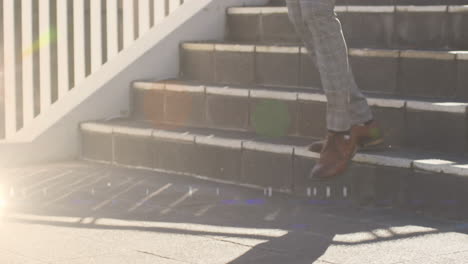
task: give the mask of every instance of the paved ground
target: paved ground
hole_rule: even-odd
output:
[[[271,197],[262,190],[256,190],[204,181],[186,177],[138,170],[132,170],[80,162],[72,162],[1,171],[1,180],[5,204],[0,225],[0,263],[68,263],[72,264],[85,263],[165,263],[169,264],[182,263],[300,263],[468,263],[468,223],[453,222],[431,219],[389,209],[356,208],[344,202],[319,203],[313,200],[299,199],[273,193]]]

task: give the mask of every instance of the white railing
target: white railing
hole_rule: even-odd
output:
[[[2,29],[0,33],[0,59],[2,76],[1,99],[0,134],[7,141],[13,138],[24,129],[31,127],[38,118],[44,119],[51,107],[65,97],[88,78],[99,71],[104,64],[109,63],[151,29],[159,24],[170,14],[183,4],[184,0],[0,0],[2,18],[0,22]]]

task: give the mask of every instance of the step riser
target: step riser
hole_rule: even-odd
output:
[[[358,86],[362,91],[401,96],[413,96],[429,98],[442,98],[468,101],[468,78],[466,74],[468,67],[468,61],[465,56],[446,53],[429,52],[425,54],[420,52],[402,51],[391,51],[386,53],[382,51],[377,51],[377,55],[367,55],[370,51],[360,50],[350,50],[350,59]],[[181,76],[185,79],[212,83],[242,85],[262,85],[286,87],[321,87],[320,74],[306,51],[294,52],[298,49],[293,47],[291,53],[281,52],[255,52],[252,45],[252,51],[243,51],[199,50],[186,48],[182,48],[181,67]],[[442,58],[438,57],[442,53]]]
[[[461,49],[468,49],[467,33],[468,29],[468,12],[442,11],[430,12],[391,11],[394,7],[389,6],[390,10],[383,12],[374,12],[338,10],[338,15],[343,26],[343,30],[348,46],[362,48],[421,48],[436,49],[440,48]],[[295,43],[301,42],[295,30],[288,17],[286,12],[272,14],[268,13],[262,14],[230,14],[227,21],[228,29],[227,39],[231,41],[252,42]]]
[[[325,121],[326,102],[322,101],[300,99],[298,93],[283,93],[278,96],[290,96],[290,100],[286,99],[278,100],[269,95],[270,98],[258,98],[248,95],[248,90],[243,90],[243,96],[233,96],[217,94],[150,90],[134,89],[135,98],[134,105],[134,118],[141,120],[148,120],[156,124],[169,124],[230,130],[254,132],[261,135],[277,137],[286,135],[312,138],[322,138],[326,133]],[[393,146],[412,147],[432,151],[464,154],[468,149],[468,124],[466,112],[462,113],[423,111],[406,107],[405,101],[399,101],[391,107],[384,107],[371,103],[376,120],[381,120],[387,143]],[[446,137],[449,130],[451,137]]]
[[[310,203],[325,204],[343,202],[351,200],[360,204],[374,203],[381,205],[423,210],[458,218],[467,217],[465,207],[468,201],[464,199],[468,186],[468,181],[464,178],[452,175],[444,175],[405,168],[392,168],[353,162],[347,173],[331,182],[311,182],[303,179],[317,160],[291,153],[278,153],[247,149],[204,145],[189,141],[168,140],[155,137],[144,137],[116,133],[108,134],[82,130],[84,159],[109,162],[118,165],[156,169],[198,175],[214,179],[258,186],[291,193],[310,198]],[[112,153],[110,158],[100,149],[106,149],[105,153]]]

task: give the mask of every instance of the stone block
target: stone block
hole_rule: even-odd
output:
[[[316,138],[325,138],[327,130],[326,117],[326,111],[327,107],[326,102],[314,101],[299,100],[299,115],[298,130],[300,136]]]
[[[398,60],[399,52],[395,50],[366,50],[350,49],[350,60],[357,85],[361,91],[366,91],[384,94],[395,94],[397,86]]]
[[[114,130],[114,155],[115,163],[122,165],[140,167],[149,168],[153,168],[153,149],[151,146],[151,139],[152,129],[146,128],[117,127],[116,127]]]
[[[262,85],[279,86],[299,86],[299,47],[286,47],[264,46],[256,46],[256,62],[257,82]]]
[[[292,150],[284,149],[280,149],[278,152],[276,149],[249,147],[246,141],[242,154],[242,163],[241,182],[266,187],[270,187],[274,189],[288,190],[289,192],[292,188],[292,179],[293,175],[292,164]]]
[[[217,128],[244,131],[248,129],[249,115],[249,105],[248,90],[242,90],[234,96],[215,94],[207,94],[206,103],[206,121],[208,126],[212,128]],[[247,96],[240,96],[245,94]]]
[[[259,91],[251,91],[250,108],[250,115],[249,130],[254,132],[258,135],[266,137],[278,137],[290,135],[296,135],[298,130],[298,118],[299,114],[297,101],[291,97],[286,100],[287,95],[283,93],[277,95],[285,97],[282,99],[277,99],[273,98],[274,92],[270,91],[267,91],[268,95],[264,97],[260,93]],[[295,93],[291,93],[291,96],[295,96]]]
[[[140,120],[149,121],[156,124],[163,122],[164,118],[164,97],[165,95],[163,89],[146,89],[134,88],[133,91],[133,119]],[[164,87],[164,84],[154,84],[154,86],[158,85],[159,86]]]
[[[468,49],[468,10],[467,6],[449,6],[449,25],[450,45],[451,49],[464,50]]]
[[[205,95],[202,87],[195,87],[186,89],[184,88],[180,90],[167,90],[165,98],[165,122],[171,124],[186,126],[203,126],[205,123]],[[170,89],[168,85],[165,86]]]
[[[187,43],[182,45],[181,59],[180,63],[181,67],[181,74],[180,74],[183,79],[201,81],[208,82],[212,82],[215,80],[214,57],[214,44],[207,44]]]
[[[168,139],[153,137],[151,147],[153,148],[154,158],[154,168],[159,169],[184,173],[193,173],[196,169],[197,164],[194,158],[197,154],[195,145],[193,141],[183,140]]]
[[[238,147],[212,144],[197,143],[196,150],[198,155],[194,156],[196,166],[196,174],[197,174],[215,179],[219,179],[234,182],[240,182],[241,168],[242,167],[241,158],[242,154],[239,141],[239,146]]]
[[[241,42],[257,42],[260,37],[260,14],[231,14],[227,16],[227,36],[228,40],[232,41]]]
[[[112,127],[96,127],[99,129],[95,129],[95,127],[88,129],[90,125],[95,126],[92,124],[84,124],[81,126],[82,150],[82,157],[86,159],[109,162],[113,162],[113,144]]]
[[[274,14],[262,14],[261,19],[260,27],[261,27],[260,41],[264,42],[275,43],[297,43],[301,42],[300,38],[296,33],[295,29],[292,23],[291,23],[287,14]]]
[[[448,36],[447,32],[448,16],[446,11],[447,7],[445,6],[397,6],[396,19],[395,21],[396,45],[402,48],[417,49],[434,49],[447,47],[448,42]]]
[[[223,44],[215,45],[215,80],[217,83],[230,84],[250,85],[255,83],[255,47],[250,45],[243,45],[243,46]]]
[[[391,48],[393,44],[394,34],[394,12],[395,8],[393,6],[377,7],[373,3],[371,7],[365,6],[348,6],[347,12],[343,14],[341,18],[343,26],[343,30],[348,46],[358,48],[362,47],[369,48]]]
[[[406,114],[407,118],[406,128],[407,126],[407,144],[409,147],[413,147],[429,151],[458,154],[466,153],[467,149],[467,123],[465,114],[457,113],[440,112],[432,111],[423,111],[416,109],[412,109],[409,107]]]
[[[303,87],[313,88],[317,88],[322,87],[321,79],[320,74],[314,60],[314,55],[309,55],[307,50],[305,48],[301,48],[300,63],[300,77],[299,85]]]
[[[455,55],[444,52],[407,51],[403,51],[401,54],[399,74],[399,82],[398,93],[407,96],[414,96],[438,98],[452,98],[455,96],[456,78],[456,64]]]

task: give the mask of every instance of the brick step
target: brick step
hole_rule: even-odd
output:
[[[300,46],[282,46],[218,43],[184,43],[181,49],[181,78],[211,83],[245,85],[264,85],[284,87],[321,87],[320,76],[317,69],[308,55],[306,49]],[[415,96],[423,98],[433,98],[468,101],[468,77],[465,73],[468,69],[468,52],[456,51],[387,50],[377,49],[350,49],[350,59],[358,85],[362,91],[401,96]]]
[[[432,6],[377,6],[369,5],[367,6],[336,6],[336,11],[340,19],[348,46],[358,48],[389,48],[430,49],[468,49],[468,6],[454,5]],[[228,16],[227,21],[228,29],[227,40],[236,42],[269,43],[299,43],[300,39],[289,20],[286,7],[234,7],[228,9]]]
[[[380,1],[372,0],[336,0],[336,5],[376,5],[374,6],[381,5],[464,5],[468,4],[468,0],[378,0]],[[267,6],[285,6],[285,0],[270,0]]]
[[[169,124],[182,126],[203,127],[237,131],[252,132],[263,135],[276,137],[285,135],[312,139],[322,138],[326,133],[326,125],[325,115],[327,106],[325,95],[303,89],[272,89],[253,87],[226,87],[207,85],[201,85],[197,83],[178,81],[166,82],[134,82],[133,119],[150,121],[155,124]],[[405,147],[437,152],[463,154],[468,152],[468,124],[467,103],[423,101],[388,98],[369,97],[368,101],[372,108],[376,119],[380,122],[384,131],[386,143],[394,148]]]
[[[250,133],[223,132],[211,129],[195,129],[175,127],[157,127],[149,123],[141,123],[133,121],[117,120],[102,122],[88,122],[81,125],[83,159],[104,162],[122,166],[143,168],[180,173],[220,181],[241,184],[258,188],[264,188],[267,193],[280,191],[310,198],[312,203],[328,203],[332,201],[354,201],[360,204],[373,204],[414,209],[466,219],[468,165],[460,163],[452,159],[445,159],[425,152],[413,153],[407,152],[359,153],[355,156],[348,172],[328,182],[318,182],[306,180],[305,176],[318,158],[318,154],[307,151],[304,146],[306,142],[295,139],[282,138],[273,140],[264,139]]]

